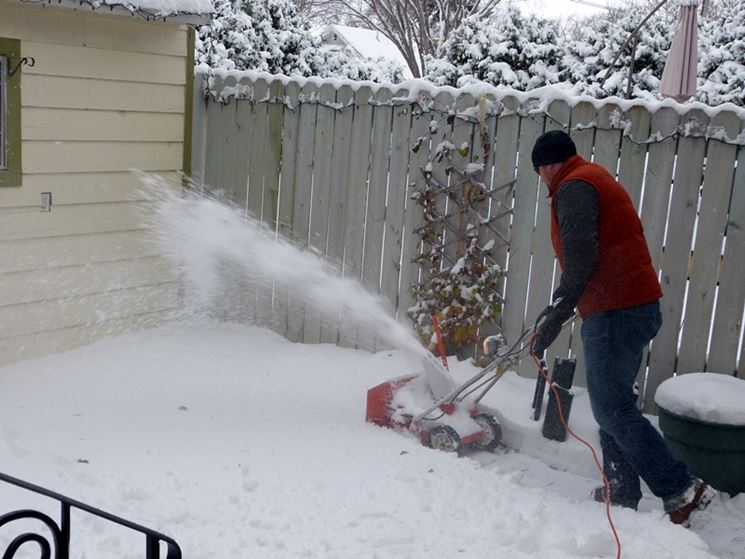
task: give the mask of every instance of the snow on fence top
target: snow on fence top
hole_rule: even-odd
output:
[[[194,23],[203,23],[207,20],[206,16],[214,12],[212,0],[53,0],[19,0],[23,2],[61,7],[76,10],[104,11],[116,14],[128,14],[141,16],[149,20],[175,18],[182,16],[202,16],[192,19]],[[192,22],[188,17],[181,19],[187,22]]]
[[[728,102],[714,108],[701,102],[679,103],[671,99],[656,101],[640,99],[628,100],[617,97],[609,97],[601,100],[589,96],[573,94],[569,86],[558,84],[546,86],[526,92],[515,90],[505,86],[494,86],[486,83],[472,84],[462,88],[435,85],[427,80],[415,79],[396,84],[326,78],[274,75],[263,72],[214,69],[201,65],[196,68],[196,75],[204,77],[205,93],[221,103],[229,103],[232,98],[249,99],[256,103],[282,101],[268,96],[254,100],[253,83],[258,79],[264,79],[269,82],[279,80],[285,85],[292,82],[303,86],[308,83],[319,85],[331,84],[336,90],[346,85],[357,91],[362,87],[370,87],[372,105],[375,93],[382,89],[388,89],[394,92],[389,105],[418,105],[424,113],[431,110],[433,99],[443,92],[448,93],[455,99],[462,94],[469,94],[478,99],[485,98],[484,108],[476,107],[457,112],[458,117],[467,120],[474,120],[479,116],[474,112],[483,110],[485,116],[497,115],[506,116],[506,109],[500,101],[509,96],[518,100],[524,108],[519,109],[520,116],[544,114],[550,118],[548,107],[555,101],[563,101],[572,108],[583,102],[590,103],[597,111],[608,105],[618,106],[619,112],[611,118],[611,128],[624,130],[624,136],[639,143],[657,143],[671,136],[652,132],[648,138],[631,138],[630,123],[622,118],[620,111],[626,112],[635,107],[642,107],[652,114],[663,108],[673,109],[681,116],[695,109],[703,111],[710,119],[723,112],[730,112],[745,120],[745,109]],[[707,126],[704,130],[692,121],[675,131],[673,135],[714,139],[726,144],[745,145],[745,130],[731,138],[721,127]],[[317,99],[308,99],[301,96],[302,103],[316,102],[338,110],[345,108],[337,103],[324,102]],[[590,128],[594,123],[581,126]]]

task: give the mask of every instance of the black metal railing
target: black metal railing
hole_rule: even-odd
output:
[[[35,542],[40,548],[40,559],[69,559],[70,546],[71,510],[76,509],[101,518],[141,533],[145,536],[145,559],[160,559],[160,545],[165,542],[167,551],[165,559],[181,559],[182,552],[175,540],[163,534],[111,514],[31,483],[0,473],[0,480],[58,501],[61,507],[59,524],[47,514],[31,509],[23,509],[0,515],[0,527],[17,520],[38,520],[48,528],[50,535],[44,535],[34,532],[25,532],[15,537],[8,545],[0,559],[12,559],[20,548],[27,543]]]

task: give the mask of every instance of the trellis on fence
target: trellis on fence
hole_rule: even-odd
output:
[[[745,377],[742,340],[745,297],[745,120],[742,112],[663,105],[653,111],[638,102],[575,100],[556,94],[539,97],[489,88],[466,90],[433,87],[417,81],[397,87],[292,79],[248,73],[211,77],[215,94],[196,103],[193,132],[193,178],[220,191],[275,232],[335,263],[343,264],[343,274],[359,279],[367,289],[382,294],[400,315],[412,304],[410,286],[419,276],[417,259],[421,246],[413,231],[421,225],[421,209],[409,197],[424,186],[422,170],[439,143],[449,137],[466,140],[484,132],[492,138],[481,181],[491,190],[515,180],[514,189],[490,193],[502,202],[486,208],[487,221],[506,206],[512,208],[512,219],[494,222],[502,229],[491,232],[510,241],[493,254],[506,271],[501,327],[507,339],[515,339],[548,303],[558,274],[549,239],[549,208],[544,189],[532,168],[529,155],[533,142],[545,130],[561,128],[570,132],[581,155],[607,167],[626,186],[640,213],[654,263],[660,272],[664,323],[649,352],[643,400],[647,409],[653,409],[652,396],[660,382],[678,372],[709,371]],[[364,336],[342,316],[333,322],[270,286],[256,290],[251,303],[232,312],[270,326],[292,340],[357,346]],[[579,347],[579,323],[561,334],[548,356],[572,354],[579,359],[576,383],[583,384],[584,374]],[[531,364],[525,362],[519,373],[534,376]],[[432,121],[440,123],[436,133],[428,134]],[[194,94],[202,96],[201,75]]]

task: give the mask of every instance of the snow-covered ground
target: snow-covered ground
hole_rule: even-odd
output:
[[[36,483],[166,533],[180,542],[186,558],[476,558],[563,558],[616,557],[616,549],[603,506],[587,499],[598,480],[588,450],[573,441],[558,443],[545,440],[530,417],[533,382],[508,372],[485,398],[499,412],[510,448],[463,457],[422,447],[413,436],[365,423],[366,389],[393,377],[422,369],[417,360],[401,350],[370,353],[331,346],[293,344],[267,329],[202,321],[106,339],[80,349],[5,366],[0,371],[0,471]],[[670,524],[656,499],[647,495],[639,512],[612,509],[625,559],[741,558],[745,547],[745,495],[720,499],[695,519],[691,530]],[[72,514],[72,557],[99,558],[144,557],[144,538],[83,514]],[[0,483],[0,512],[35,505],[57,518],[57,504]],[[598,445],[585,393],[578,389],[570,419],[572,427]],[[453,364],[454,374],[463,379],[477,371],[470,364]],[[8,541],[11,524],[0,529],[0,551]]]
[[[603,506],[588,498],[599,477],[587,448],[572,440],[560,444],[541,438],[540,424],[530,419],[534,382],[508,371],[482,401],[497,411],[504,431],[504,447],[463,457],[423,447],[414,435],[365,423],[367,389],[392,378],[422,371],[423,350],[409,327],[392,319],[383,302],[319,257],[278,238],[261,223],[196,192],[183,196],[156,177],[141,177],[155,199],[153,216],[147,218],[157,244],[183,278],[183,309],[167,327],[105,339],[75,350],[0,367],[0,472],[37,484],[175,537],[188,559],[328,559],[551,558],[617,557],[617,549]],[[745,546],[745,496],[719,498],[686,529],[669,523],[655,498],[646,496],[638,511],[612,510],[625,559],[742,559]],[[287,289],[296,301],[328,317],[352,320],[371,336],[400,349],[371,353],[334,346],[294,344],[268,329],[205,319],[237,302],[225,293],[245,280],[255,286],[271,280],[278,298]],[[83,513],[72,513],[72,557],[94,559],[144,557],[144,537]],[[0,482],[0,513],[32,506],[58,519],[58,503]],[[591,416],[586,393],[577,388],[569,424],[597,447],[597,428]],[[0,551],[27,524],[0,522]],[[462,382],[478,371],[466,362],[450,364],[456,380]],[[16,557],[40,557],[35,543],[27,543]]]

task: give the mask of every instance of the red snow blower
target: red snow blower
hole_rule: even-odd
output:
[[[527,346],[517,348],[524,336],[512,348],[506,349],[503,336],[490,336],[484,343],[486,355],[495,356],[492,362],[462,384],[458,385],[447,368],[442,343],[440,348],[443,359],[442,364],[430,353],[423,360],[423,373],[404,376],[390,380],[368,390],[366,420],[377,425],[413,432],[424,445],[432,448],[461,454],[470,449],[492,451],[496,449],[501,439],[501,428],[496,411],[480,403],[481,399],[496,383],[510,364],[516,362],[520,355],[527,350]],[[435,330],[440,341],[439,327],[435,323]]]

